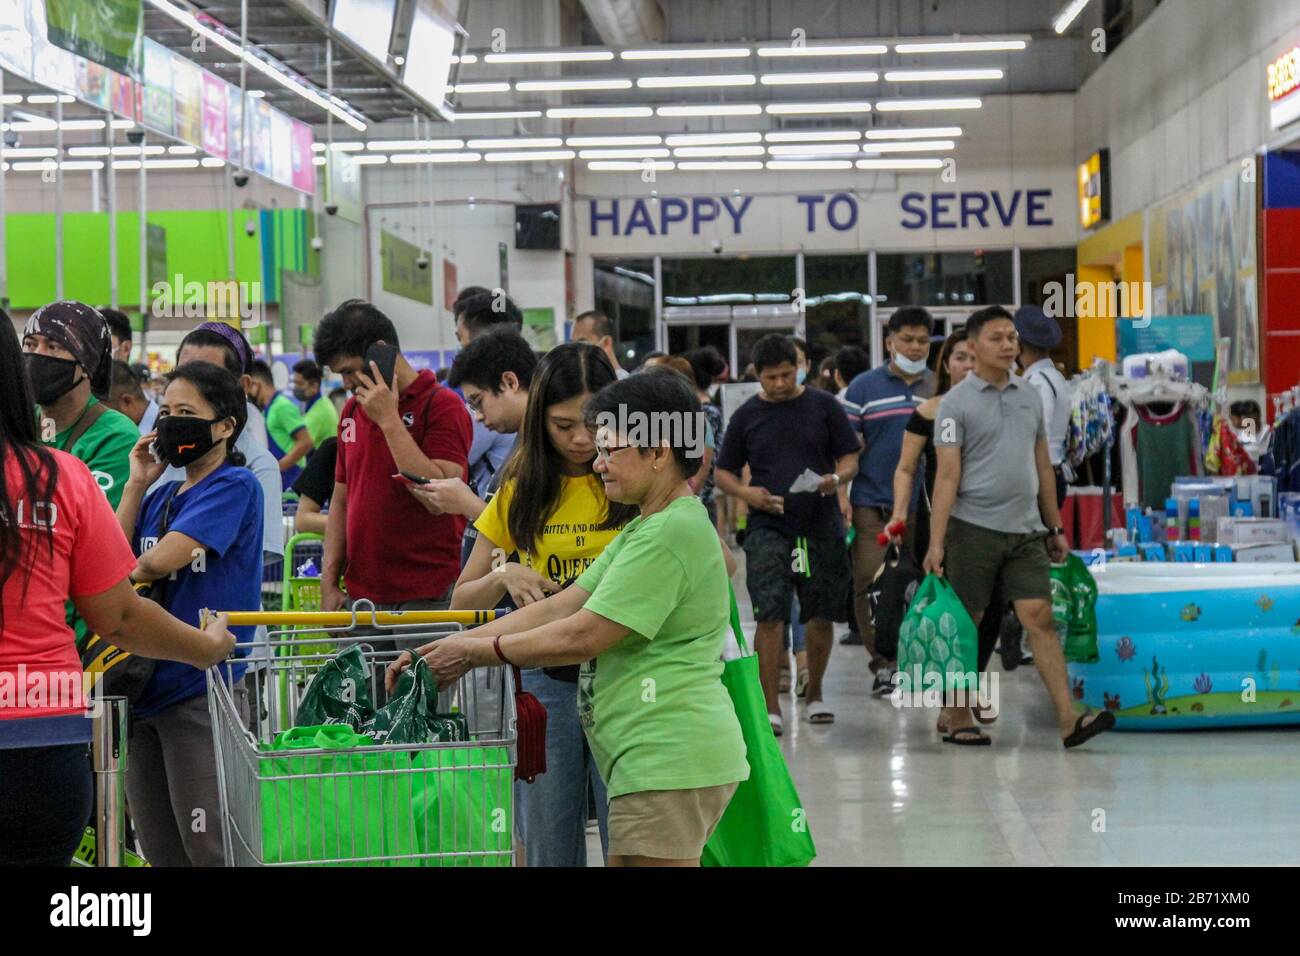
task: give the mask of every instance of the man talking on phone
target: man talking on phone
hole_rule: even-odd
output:
[[[326,524],[321,592],[323,610],[339,610],[363,598],[380,610],[445,610],[460,569],[460,549],[466,521],[461,515],[432,514],[409,493],[399,474],[431,479],[465,478],[472,435],[471,420],[462,400],[427,370],[416,371],[400,353],[396,329],[388,317],[370,303],[351,298],[326,315],[316,329],[313,348],[317,361],[339,374],[352,394],[340,415],[334,488]],[[394,648],[393,642],[371,641],[377,650]]]

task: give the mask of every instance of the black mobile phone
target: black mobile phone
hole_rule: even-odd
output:
[[[374,362],[378,367],[380,374],[389,388],[393,388],[393,380],[396,360],[399,352],[398,348],[381,342],[371,345],[367,350],[364,358],[365,364],[363,371],[370,375],[370,363]]]
[[[398,475],[402,478],[411,483],[419,485],[425,485],[430,483],[431,479],[403,471],[399,470]]]

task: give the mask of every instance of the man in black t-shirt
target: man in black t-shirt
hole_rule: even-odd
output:
[[[832,723],[833,715],[823,701],[822,683],[832,646],[833,621],[846,621],[847,596],[851,581],[845,539],[846,488],[857,472],[860,445],[843,408],[833,395],[797,383],[797,353],[791,339],[773,333],[757,341],[751,357],[763,391],[743,404],[730,419],[717,461],[717,488],[746,502],[751,509],[743,548],[747,556],[746,581],[757,625],[756,643],[763,687],[774,732],[783,732],[778,688],[783,629],[790,616],[792,594],[797,593],[806,630],[809,676],[806,696],[808,720],[815,723]],[[796,492],[790,490],[807,471],[815,475],[816,487]],[[751,473],[750,485],[743,484],[739,475],[747,463]]]
[[[307,464],[292,485],[292,490],[298,494],[299,502],[294,524],[295,533],[309,533],[325,534],[325,510],[328,506],[334,487],[334,477],[337,453],[337,437],[332,437],[325,440],[310,457]]]

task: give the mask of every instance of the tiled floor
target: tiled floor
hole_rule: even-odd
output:
[[[1082,748],[1067,752],[1060,745],[1045,690],[1032,667],[1000,675],[1002,713],[989,729],[993,747],[962,749],[939,743],[932,711],[899,709],[867,694],[869,679],[864,648],[838,645],[840,626],[827,678],[827,699],[837,715],[833,726],[811,726],[787,694],[783,745],[818,845],[820,865],[1264,865],[1300,862],[1300,735],[1291,729],[1106,734]],[[753,631],[747,603],[741,603],[747,634]],[[599,862],[599,842],[591,837],[592,859]]]

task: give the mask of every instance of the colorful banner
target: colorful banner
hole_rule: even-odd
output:
[[[107,110],[111,104],[110,81],[111,72],[99,63],[83,58],[77,58],[76,63],[77,95],[86,103]]]
[[[141,0],[45,0],[48,22],[47,35],[50,42],[72,53],[109,68],[133,76],[137,75],[140,44],[143,33],[143,13]]]
[[[271,178],[280,184],[293,185],[293,142],[291,121],[288,116],[277,110],[270,109],[271,148]]]
[[[109,71],[110,84],[111,110],[118,115],[139,122],[140,118],[140,107],[139,98],[142,87],[130,78],[117,72]]]
[[[144,125],[167,135],[172,135],[174,131],[172,82],[172,53],[165,47],[146,37],[143,47],[144,52],[143,61],[144,91],[142,107],[142,121]]]
[[[1260,382],[1260,356],[1256,274],[1256,185],[1254,176],[1245,174],[1237,162],[1148,212],[1146,246],[1150,260],[1151,283],[1158,301],[1162,289],[1168,315],[1211,315],[1214,320],[1215,336],[1229,338],[1228,384],[1252,384]]]
[[[272,177],[273,165],[271,153],[272,149],[271,108],[263,99],[255,99],[248,104],[249,114],[249,142],[253,167],[257,173],[268,178]]]
[[[308,193],[314,193],[316,179],[313,161],[313,134],[310,126],[297,120],[291,120],[292,150],[292,178],[291,185],[295,188]]]
[[[1149,324],[1131,319],[1121,319],[1117,321],[1119,355],[1123,357],[1135,354],[1159,352],[1174,349],[1183,354],[1193,363],[1212,363],[1215,358],[1215,330],[1214,317],[1210,315],[1181,315],[1177,316],[1155,316],[1149,319]]]
[[[226,83],[212,73],[204,71],[202,75],[202,109],[203,115],[201,148],[207,153],[225,159],[228,154],[227,144],[228,140],[227,101]]]
[[[202,146],[203,120],[203,70],[196,64],[183,57],[172,55],[172,73],[175,133],[176,137],[184,142],[197,147]]]
[[[426,266],[423,270],[416,264],[422,253],[421,248],[386,231],[381,232],[382,290],[431,306],[433,301],[432,273],[428,265],[428,256],[425,254]]]
[[[227,112],[227,137],[228,159],[232,164],[239,165],[242,161],[242,153],[244,140],[243,119],[243,102],[240,95],[240,89],[232,84],[226,84]]]

